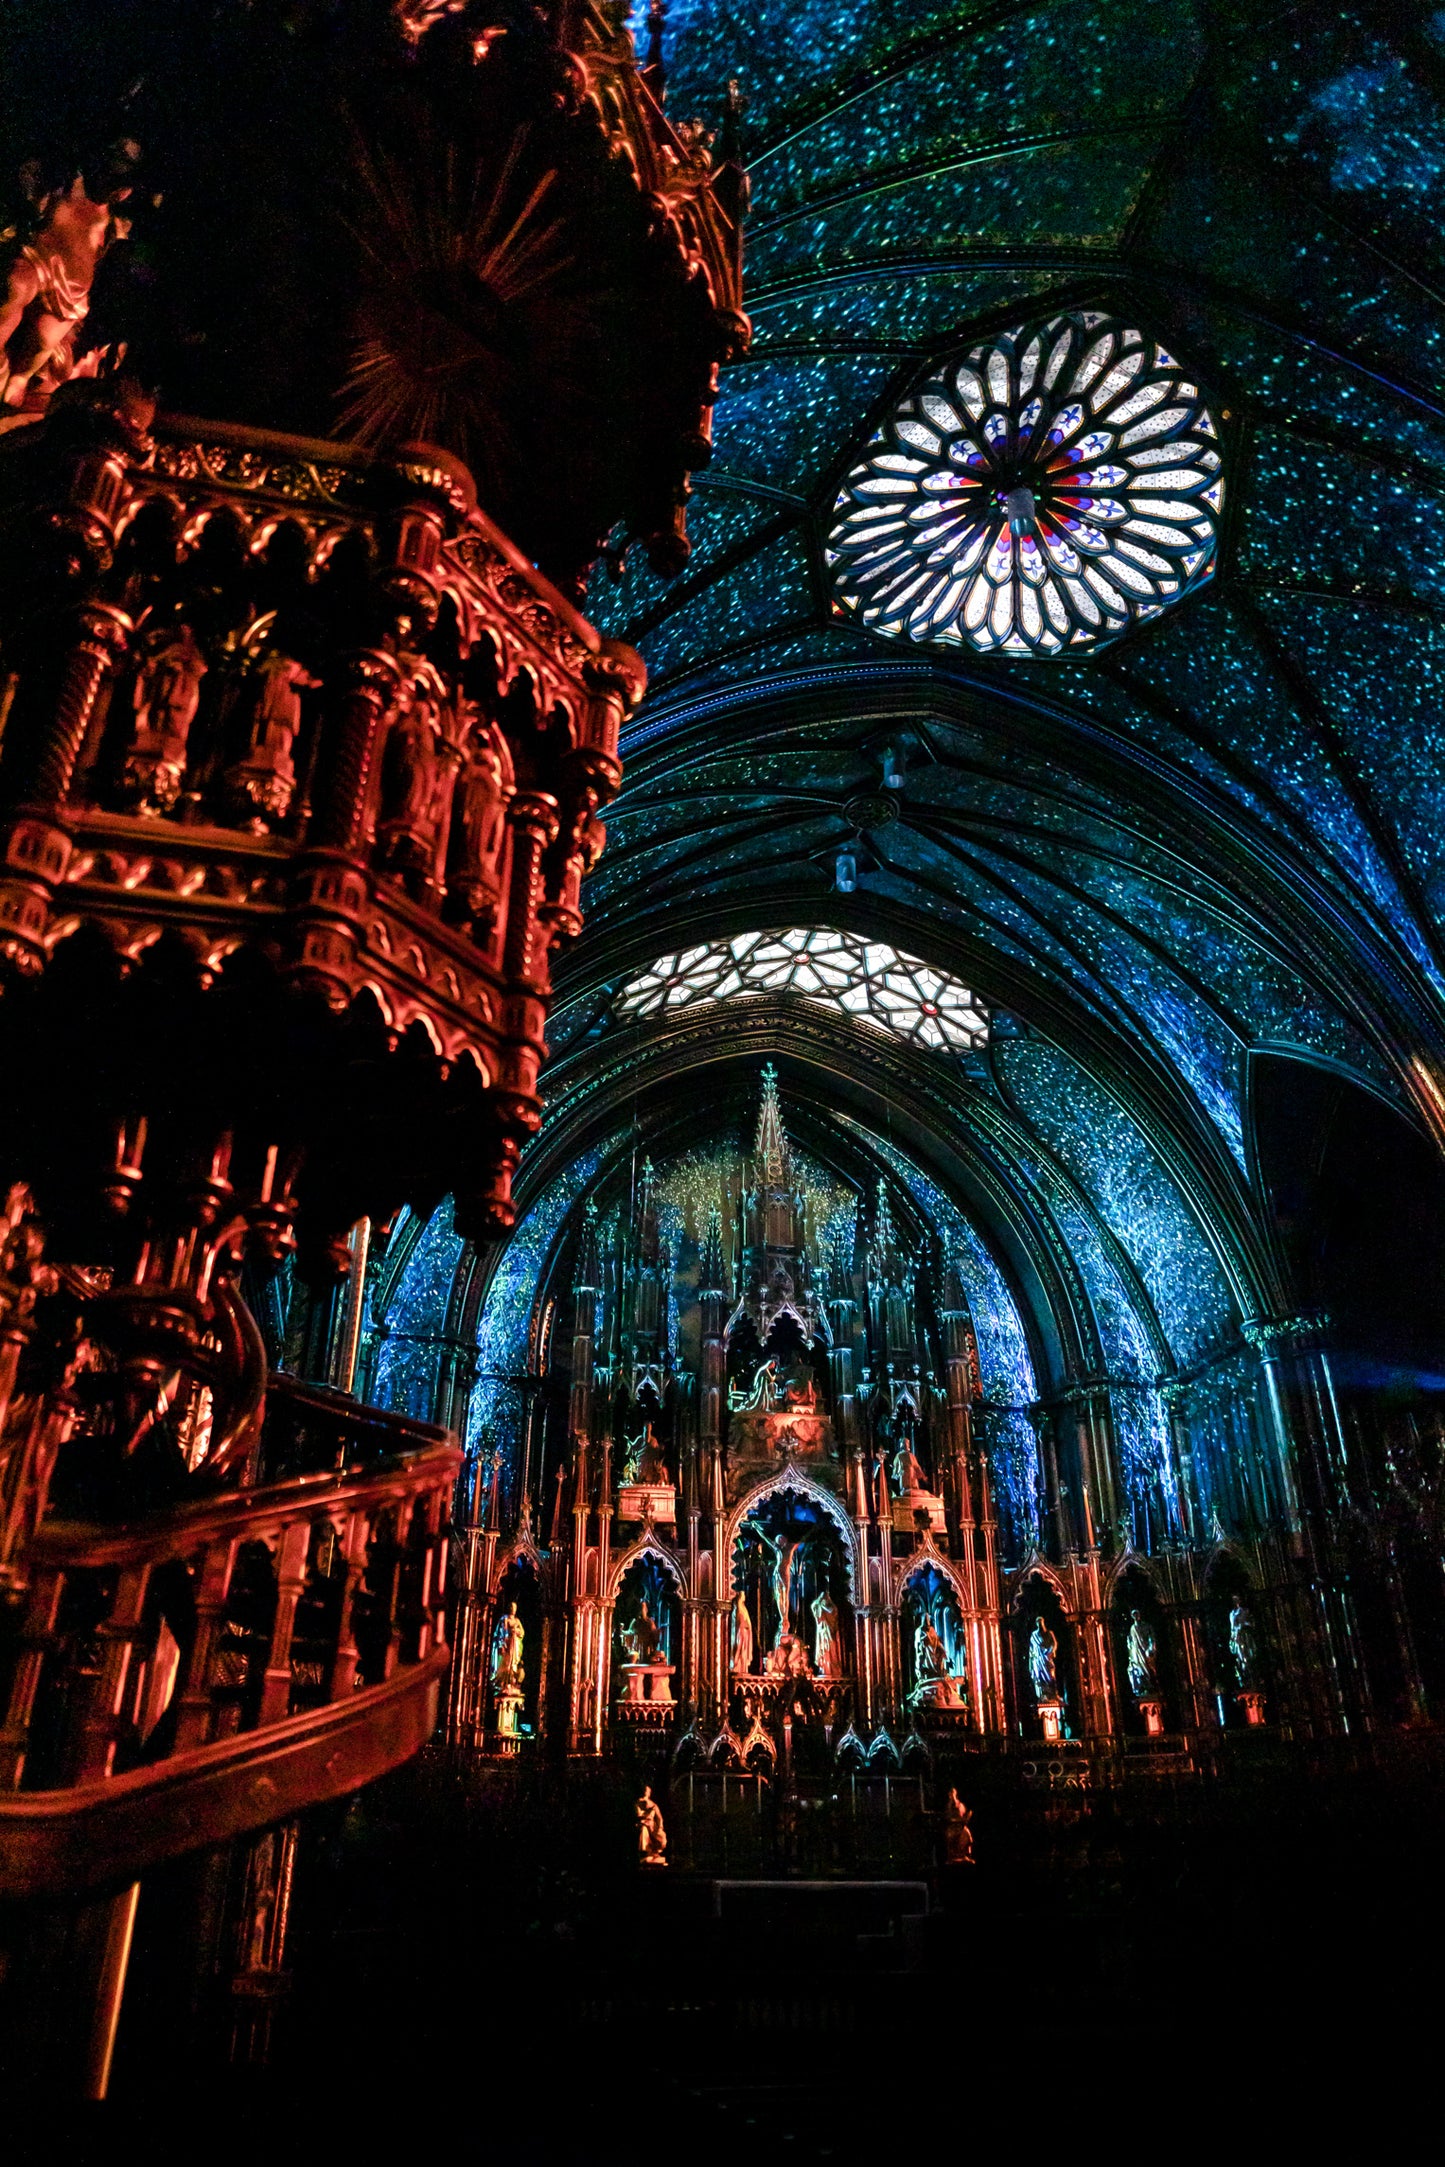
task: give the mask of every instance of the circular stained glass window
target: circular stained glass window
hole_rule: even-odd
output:
[[[1014,655],[1051,656],[1104,644],[1171,605],[1208,579],[1214,571],[1223,486],[1216,428],[1197,386],[1170,353],[1139,330],[1097,313],[1077,312],[1002,333],[934,372],[908,396],[870,442],[840,491],[826,551],[840,602],[868,628],[885,635]]]

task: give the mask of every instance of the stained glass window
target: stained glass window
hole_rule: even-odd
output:
[[[799,997],[928,1048],[969,1050],[984,1045],[988,1034],[987,1014],[976,996],[953,977],[891,947],[838,930],[796,928],[770,933],[748,933],[663,957],[624,987],[616,1002],[619,1015],[653,1016],[708,1002],[770,994]]]
[[[840,603],[872,630],[888,636],[1009,654],[1051,656],[1104,644],[1171,605],[1213,575],[1223,486],[1216,425],[1184,366],[1143,332],[1097,313],[1079,311],[1004,332],[929,375],[884,423],[842,485],[826,552]]]

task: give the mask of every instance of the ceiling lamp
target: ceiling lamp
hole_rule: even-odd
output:
[[[1095,312],[1076,312],[1003,332],[930,374],[885,421],[843,483],[826,552],[841,607],[879,635],[987,652],[1048,658],[1100,646],[1157,615],[1213,576],[1223,487],[1217,429],[1198,387],[1169,353],[1139,330]]]

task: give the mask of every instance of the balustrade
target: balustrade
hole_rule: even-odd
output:
[[[276,1379],[263,1453],[287,1469],[282,1479],[196,1499],[119,1529],[50,1519],[33,1538],[28,1599],[12,1665],[0,1750],[0,1896],[92,1888],[203,1844],[219,1842],[360,1786],[410,1754],[431,1730],[447,1652],[444,1615],[450,1499],[461,1456],[445,1431],[341,1404],[341,1397]]]

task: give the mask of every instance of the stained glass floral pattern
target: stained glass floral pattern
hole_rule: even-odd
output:
[[[1198,587],[1213,574],[1224,485],[1216,424],[1183,365],[1143,332],[1095,312],[1076,312],[1006,331],[930,375],[885,422],[843,483],[826,552],[842,607],[877,634],[992,653],[1049,657],[1107,643]]]
[[[834,929],[794,928],[774,933],[748,933],[662,957],[623,988],[616,1005],[620,1016],[656,1016],[707,1002],[772,994],[791,995],[833,1009],[904,1039],[936,1050],[980,1048],[988,1038],[987,1016],[977,997],[956,979],[890,947]]]

